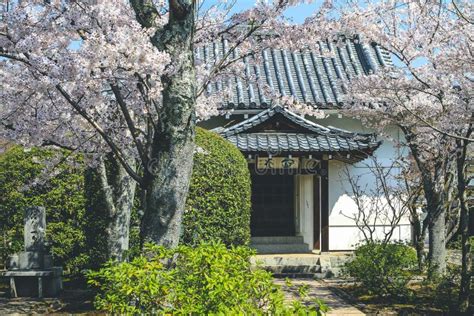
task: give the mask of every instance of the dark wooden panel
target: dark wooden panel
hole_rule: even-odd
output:
[[[260,175],[252,174],[252,201],[251,230],[252,236],[295,236],[294,208],[294,185],[293,176],[283,175]]]
[[[329,187],[328,178],[329,174],[328,169],[328,161],[322,160],[322,169],[327,170],[326,175],[321,176],[321,215],[321,251],[329,251]]]
[[[320,180],[319,176],[314,176],[313,178],[314,184],[313,186],[314,190],[313,195],[314,199],[313,203],[314,209],[313,217],[314,221],[313,220],[313,225],[314,231],[313,229],[314,242],[313,249],[318,250],[320,250],[321,245],[320,238],[320,230],[321,226],[320,215],[321,210],[320,207]]]

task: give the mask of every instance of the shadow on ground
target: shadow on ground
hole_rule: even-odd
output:
[[[66,315],[74,314],[87,315],[100,315],[104,314],[94,310],[93,302],[94,292],[88,288],[84,282],[72,280],[74,281],[64,281],[64,289],[59,298],[46,298],[42,299],[32,298],[10,298],[7,284],[3,283],[0,284],[0,315],[19,314],[29,314]]]

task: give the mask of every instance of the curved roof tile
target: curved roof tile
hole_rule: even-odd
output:
[[[224,129],[221,128],[214,130],[237,146],[242,152],[264,152],[271,153],[276,151],[285,152],[328,153],[336,153],[340,152],[349,153],[356,153],[358,158],[353,160],[360,160],[372,153],[382,142],[377,140],[375,134],[357,133],[329,126],[323,126],[308,120],[280,106],[274,106],[274,107],[264,110],[258,114],[244,121]],[[257,130],[253,129],[276,115],[278,113],[301,128],[292,132]]]
[[[267,49],[262,52],[261,64],[255,64],[253,58],[246,57],[244,61],[248,64],[244,72],[247,78],[256,77],[268,84],[270,88],[282,95],[292,96],[297,100],[321,108],[337,108],[340,104],[345,89],[342,85],[341,78],[350,79],[356,76],[369,74],[392,64],[391,58],[388,52],[377,45],[364,42],[361,38],[347,39],[337,44],[329,42],[316,44],[319,51],[327,49],[335,54],[331,57],[324,57],[316,51],[297,51],[293,52],[277,49]],[[234,80],[223,80],[209,86],[207,92],[212,93],[216,90],[220,90],[227,86],[231,85],[233,93],[232,101],[223,106],[230,109],[268,109],[269,103],[261,88],[254,83],[246,83],[236,77]],[[196,59],[200,59],[205,62],[221,58],[222,52],[228,49],[225,40],[219,43],[214,43],[212,47],[201,47],[196,50]]]

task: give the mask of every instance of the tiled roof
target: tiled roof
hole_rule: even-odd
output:
[[[326,127],[310,121],[280,106],[273,106],[246,120],[225,129],[217,130],[220,134],[238,147],[242,152],[300,152],[317,153],[340,152],[356,152],[366,154],[370,153],[382,143],[376,140],[376,134],[356,133],[336,128],[330,126]],[[268,131],[254,129],[271,118],[278,114],[282,115],[285,118],[301,127],[302,131],[294,132]]]
[[[227,139],[238,147],[241,151],[248,152],[325,152],[346,152],[370,149],[371,146],[377,145],[377,143],[372,144],[364,141],[358,141],[345,137],[341,137],[337,135],[325,135],[298,133],[243,133],[227,137]]]
[[[330,42],[318,43],[313,51],[297,52],[291,52],[283,50],[268,49],[263,51],[260,64],[255,65],[247,60],[247,66],[244,75],[249,78],[255,76],[262,79],[278,93],[284,96],[292,96],[301,102],[324,108],[334,108],[340,104],[345,90],[341,79],[349,79],[361,75],[366,75],[392,63],[389,53],[378,46],[365,43],[361,41],[345,39],[342,44],[336,45]],[[224,82],[216,82],[208,87],[208,93],[222,89],[223,85],[231,84],[233,88],[233,100],[226,106],[233,109],[263,109],[271,106],[271,100],[267,99],[261,89],[255,84],[249,84],[238,78]],[[221,43],[214,43],[212,47],[207,47],[196,50],[196,58],[206,60],[218,58],[226,48],[226,43],[224,39]],[[326,49],[334,53],[330,57],[323,57],[318,52]]]

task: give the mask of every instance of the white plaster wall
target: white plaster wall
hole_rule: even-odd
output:
[[[308,250],[312,250],[313,243],[313,215],[314,211],[313,184],[314,175],[301,175],[297,177],[298,180],[296,184],[299,186],[298,190],[299,194],[298,198],[297,205],[299,217],[299,233],[303,238],[304,242],[308,244]]]
[[[353,214],[358,212],[358,208],[351,196],[351,188],[346,176],[343,172],[346,165],[351,176],[361,175],[360,181],[364,186],[368,185],[363,189],[367,192],[374,187],[375,179],[368,169],[364,164],[370,163],[370,159],[352,165],[334,160],[329,160],[329,250],[346,250],[353,249],[355,245],[363,240],[363,235],[357,227],[353,219],[347,217],[353,217]],[[384,143],[375,151],[374,155],[379,163],[387,167],[391,165],[394,158],[404,154],[399,147],[390,138],[397,140],[401,137],[399,131],[395,128],[391,128],[386,130],[388,137],[379,137]],[[334,115],[322,120],[315,121],[322,125],[328,126],[328,125],[352,131],[369,132],[374,132],[364,126],[359,121]],[[408,216],[405,216],[400,222],[393,235],[392,240],[411,240],[411,228]],[[376,229],[376,235],[382,236],[382,232],[388,228],[382,226],[387,223],[380,221]]]

